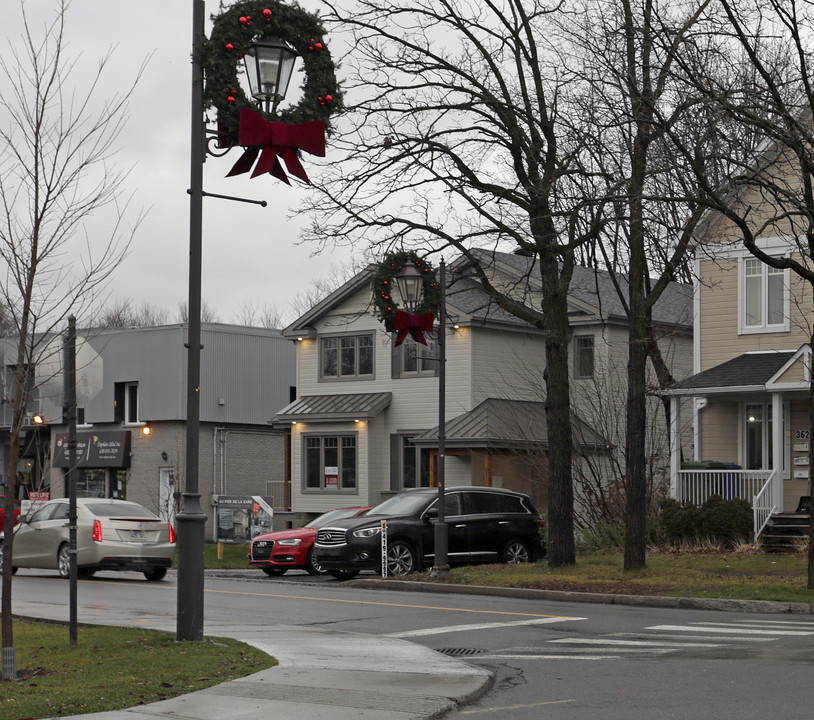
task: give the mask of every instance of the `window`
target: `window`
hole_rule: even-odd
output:
[[[128,382],[126,383],[115,383],[114,390],[114,421],[126,424],[139,424],[138,382]]]
[[[356,491],[357,486],[357,468],[356,435],[333,435],[331,436],[306,436],[304,440],[304,490]]]
[[[423,333],[427,344],[418,343],[409,333],[400,346],[393,345],[393,378],[404,377],[429,376],[437,375],[439,366],[436,332]]]
[[[373,334],[364,335],[320,338],[320,378],[330,380],[353,379],[363,377],[373,377]]]
[[[574,376],[577,378],[588,378],[593,377],[594,371],[594,340],[593,336],[574,336]]]
[[[430,450],[426,448],[418,448],[412,443],[413,436],[401,436],[401,488],[430,487]]]
[[[772,402],[763,403],[748,403],[743,406],[743,421],[744,425],[743,438],[743,464],[745,469],[771,469],[773,465],[773,431]],[[781,465],[784,471],[784,475],[788,476],[790,465],[790,441],[784,432],[784,445]],[[790,409],[788,403],[784,403],[784,409],[783,428],[788,427]]]
[[[788,331],[789,302],[787,270],[773,268],[754,258],[743,259],[742,267],[740,308],[741,306],[741,332],[776,331]]]

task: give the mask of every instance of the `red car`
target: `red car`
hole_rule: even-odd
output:
[[[4,495],[0,495],[0,532],[2,532],[5,525],[5,519],[6,499]],[[13,512],[14,524],[17,524],[19,516],[21,513],[21,505],[19,501],[15,499],[14,502],[14,510]]]
[[[313,550],[317,529],[329,523],[339,520],[363,515],[370,507],[349,507],[329,511],[308,523],[302,528],[282,530],[256,536],[250,544],[248,556],[250,566],[258,567],[269,576],[281,576],[289,569],[304,569],[311,575],[325,574],[325,570],[316,563]]]

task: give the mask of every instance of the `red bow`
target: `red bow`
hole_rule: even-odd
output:
[[[260,153],[260,157],[251,176],[253,178],[266,172],[290,185],[288,178],[278,156],[284,160],[289,173],[309,184],[311,184],[295,150],[301,150],[320,157],[325,157],[325,122],[316,120],[295,125],[267,121],[257,112],[247,109],[241,109],[238,144],[247,149],[227,175],[228,177],[248,172]]]
[[[427,343],[422,332],[432,332],[434,316],[431,312],[420,314],[412,314],[401,311],[396,311],[394,321],[394,327],[398,332],[394,345],[399,346],[404,340],[409,332],[417,342],[427,345]]]

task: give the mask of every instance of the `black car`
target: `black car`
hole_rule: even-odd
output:
[[[421,488],[403,492],[384,501],[369,511],[364,517],[341,520],[319,529],[316,537],[315,550],[318,563],[337,579],[350,579],[364,569],[381,571],[382,520],[386,520],[387,564],[388,575],[405,575],[433,564],[435,523],[438,516],[438,488]],[[445,520],[448,526],[448,559],[451,564],[483,562],[531,562],[543,554],[539,530],[544,523],[527,495],[503,489],[483,487],[450,487],[445,490]]]

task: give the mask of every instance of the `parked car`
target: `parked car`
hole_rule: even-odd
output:
[[[325,574],[325,570],[315,561],[313,546],[318,528],[338,520],[360,516],[371,508],[368,507],[347,507],[326,512],[308,523],[302,528],[282,530],[256,536],[250,545],[248,555],[250,565],[261,569],[269,576],[281,576],[289,569],[304,569],[311,575]]]
[[[5,495],[0,495],[0,533],[5,525],[6,499]],[[15,499],[14,502],[14,509],[13,513],[14,523],[16,524],[21,513],[21,503]]]
[[[142,572],[148,580],[162,580],[173,561],[175,550],[175,534],[171,525],[137,503],[121,500],[97,498],[77,498],[77,573],[86,578],[101,570],[129,570]],[[14,529],[14,541],[12,549],[13,573],[19,568],[55,569],[66,579],[70,573],[69,538],[69,500],[64,498],[46,502],[29,515],[23,515]],[[0,569],[2,569],[3,555],[0,551]],[[5,539],[0,534],[0,544]]]
[[[404,575],[431,565],[434,560],[434,535],[438,512],[438,488],[422,488],[405,491],[384,501],[360,518],[353,518],[327,524],[317,531],[315,547],[317,563],[337,579],[348,579],[357,575],[361,569],[381,571],[382,519],[387,521],[387,575]],[[503,489],[482,487],[452,487],[445,490],[445,520],[448,526],[448,559],[450,563],[501,562],[530,562],[544,553],[539,532],[543,521],[527,495]]]

